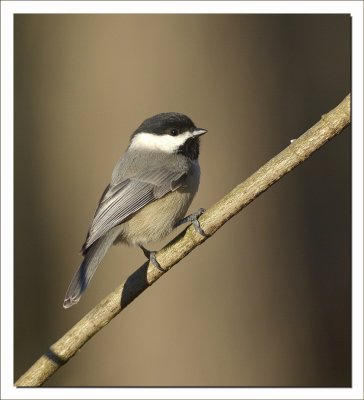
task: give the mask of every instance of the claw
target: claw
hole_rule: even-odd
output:
[[[188,216],[187,216],[181,220],[177,223],[176,223],[175,227],[180,226],[180,225],[188,222],[192,222],[193,225],[197,231],[197,232],[203,236],[207,236],[207,235],[201,227],[199,222],[198,219],[206,210],[204,208],[200,208],[197,212],[193,213]]]
[[[166,270],[162,268],[156,259],[156,255],[155,257],[156,252],[155,251],[151,251],[147,249],[140,245],[139,247],[141,248],[144,254],[149,260],[153,265],[155,267],[162,272],[166,272]]]

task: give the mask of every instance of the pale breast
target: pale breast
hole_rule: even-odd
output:
[[[199,183],[200,170],[197,161],[191,170],[191,172],[182,187],[149,204],[136,213],[131,219],[122,224],[123,229],[118,241],[125,242],[130,245],[145,245],[150,242],[161,240],[172,231],[176,223],[184,217],[192,201],[194,196],[198,189]]]

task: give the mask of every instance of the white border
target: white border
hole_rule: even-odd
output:
[[[10,1],[3,2],[2,9],[12,14],[17,13],[109,13],[156,13],[160,14],[167,13],[216,13],[220,14],[233,13],[279,13],[283,14],[290,13],[359,13],[362,8],[356,1],[240,1],[195,1],[191,0],[189,1]]]
[[[78,1],[51,2],[47,1],[32,1],[14,2],[1,2],[1,58],[2,62],[1,77],[1,199],[1,320],[2,324],[1,349],[1,398],[12,399],[63,399],[68,398],[91,399],[106,398],[113,399],[124,398],[135,399],[139,398],[158,399],[216,399],[220,398],[239,399],[363,399],[363,393],[363,255],[363,153],[363,79],[363,3],[356,1],[317,1],[305,2],[271,1],[253,2],[230,1],[212,2],[206,1],[160,2]],[[13,276],[12,272],[13,258],[13,63],[13,17],[14,13],[251,13],[351,13],[353,21],[353,176],[353,243],[353,389],[302,389],[205,388],[151,389],[94,388],[90,389],[56,388],[47,388],[17,389],[13,387]]]
[[[352,22],[352,98],[353,105],[352,112],[352,157],[352,238],[353,242],[352,247],[353,266],[352,273],[352,363],[353,368],[352,375],[352,383],[354,388],[358,387],[363,399],[363,377],[364,373],[363,368],[363,104],[363,2],[361,6],[360,14],[354,14]]]

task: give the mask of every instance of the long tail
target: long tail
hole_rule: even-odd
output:
[[[88,248],[83,261],[73,277],[66,293],[63,305],[64,308],[69,308],[78,302],[86,289],[90,281],[107,251],[120,233],[121,229],[120,227],[115,227],[95,242]]]

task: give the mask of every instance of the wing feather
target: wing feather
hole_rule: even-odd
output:
[[[136,176],[128,178],[117,184],[109,186],[105,191],[97,209],[85,242],[83,247],[84,254],[92,244],[112,228],[120,224],[146,205],[165,195],[169,192],[177,189],[184,184],[185,171],[173,171],[163,167],[156,169],[148,170]]]

